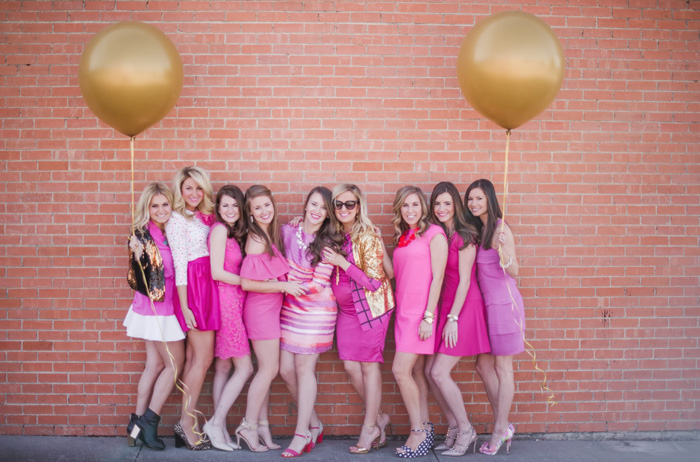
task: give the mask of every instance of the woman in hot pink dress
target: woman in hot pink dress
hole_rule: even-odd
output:
[[[212,227],[209,237],[212,276],[218,286],[221,312],[221,326],[216,333],[215,352],[215,374],[213,382],[213,397],[215,413],[203,428],[215,448],[226,451],[240,448],[231,439],[225,428],[227,415],[253,371],[247,334],[242,319],[242,313],[245,295],[241,287],[240,269],[243,257],[241,248],[246,236],[247,220],[240,218],[245,199],[242,192],[236,185],[225,185],[219,191],[216,198],[216,213],[217,221]]]
[[[131,415],[127,430],[130,446],[135,438],[141,439],[147,447],[160,450],[165,448],[163,441],[158,438],[157,431],[161,409],[173,389],[175,381],[184,361],[184,334],[175,314],[180,309],[175,287],[175,273],[171,252],[165,232],[165,227],[172,214],[173,193],[164,183],[150,183],[144,190],[138,202],[134,219],[134,233],[130,241],[132,271],[129,278],[130,284],[137,289],[132,304],[123,323],[129,337],[143,339],[146,347],[146,365],[139,381],[135,413]],[[145,277],[148,284],[139,284]]]
[[[287,449],[282,453],[282,457],[298,457],[306,447],[312,448],[323,439],[323,427],[314,410],[317,388],[315,369],[320,354],[331,349],[337,314],[336,300],[330,282],[333,266],[322,258],[323,247],[329,246],[339,251],[344,240],[333,221],[330,189],[318,185],[310,191],[305,202],[303,221],[296,226],[286,225],[282,227],[285,253],[290,269],[288,280],[301,282],[308,291],[301,296],[285,295],[281,311],[280,374],[297,404],[298,411],[295,435]]]
[[[502,221],[502,215],[497,199],[494,186],[489,180],[481,179],[471,184],[465,193],[465,199],[468,218],[476,218],[475,223],[479,229],[481,242],[476,259],[478,278],[486,306],[488,332],[491,349],[491,354],[483,354],[478,357],[476,367],[483,380],[495,417],[494,427],[490,441],[480,447],[480,452],[491,455],[495,455],[505,441],[507,453],[515,431],[508,418],[514,395],[513,356],[524,351],[524,334],[525,322],[523,301],[514,278],[517,277],[519,267],[515,251],[514,238],[509,226]]]
[[[242,287],[247,293],[243,311],[243,321],[258,362],[258,370],[251,382],[248,392],[246,412],[241,424],[236,430],[237,444],[242,439],[252,452],[262,452],[280,447],[272,441],[267,422],[267,407],[269,388],[279,369],[280,313],[284,293],[297,296],[307,292],[302,283],[293,281],[287,281],[288,265],[284,256],[284,247],[274,199],[270,190],[262,185],[253,185],[246,191],[245,210],[244,218],[250,220],[245,250],[246,255],[241,268]],[[259,443],[261,438],[265,444]]]
[[[174,261],[177,287],[181,311],[177,313],[182,329],[187,332],[186,357],[182,378],[186,392],[183,397],[180,421],[174,427],[176,447],[184,446],[193,450],[209,449],[211,445],[208,440],[201,438],[197,420],[194,413],[207,371],[213,360],[215,333],[220,325],[220,314],[218,290],[211,276],[208,242],[210,227],[215,218],[211,184],[207,172],[198,167],[190,166],[179,170],[175,180],[173,214],[166,227]]]
[[[449,248],[444,280],[440,299],[436,336],[436,354],[426,360],[426,374],[432,390],[447,419],[448,427],[445,443],[434,449],[445,451],[441,455],[458,456],[464,455],[469,446],[476,441],[477,436],[468,419],[460,389],[451,376],[451,372],[463,356],[479,355],[490,351],[486,326],[484,301],[476,279],[476,261],[478,234],[476,227],[466,221],[458,189],[451,182],[440,182],[433,190],[430,203],[431,217],[447,234]]]
[[[395,240],[397,244],[393,257],[396,280],[396,300],[397,304],[395,328],[396,353],[392,369],[408,412],[411,426],[411,433],[405,445],[397,449],[397,456],[405,458],[427,455],[433,441],[433,425],[429,422],[428,401],[428,385],[424,374],[425,356],[434,354],[435,317],[445,269],[448,248],[445,234],[441,227],[429,223],[429,210],[422,191],[418,187],[406,186],[397,192],[393,205],[394,217],[392,222],[396,231]]]
[[[352,454],[365,454],[373,447],[378,449],[386,445],[386,428],[390,420],[389,416],[381,411],[382,386],[381,367],[387,332],[395,304],[390,282],[393,277],[393,267],[379,233],[368,217],[367,204],[359,188],[352,184],[340,184],[333,189],[333,202],[337,221],[346,237],[343,248],[344,255],[329,248],[324,249],[324,258],[337,267],[332,279],[333,289],[339,308],[336,330],[338,352],[353,385],[365,404],[364,422],[357,443],[349,448]]]

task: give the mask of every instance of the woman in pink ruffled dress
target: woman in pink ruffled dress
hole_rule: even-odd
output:
[[[237,445],[243,439],[250,451],[259,452],[281,448],[272,441],[267,418],[269,390],[272,381],[279,372],[280,316],[284,293],[299,296],[307,291],[301,282],[286,280],[290,269],[284,256],[284,247],[275,202],[270,190],[263,185],[253,185],[246,191],[245,211],[244,218],[250,220],[244,258],[241,269],[242,288],[247,292],[243,310],[243,321],[257,359],[258,370],[249,386],[245,416],[236,431]]]

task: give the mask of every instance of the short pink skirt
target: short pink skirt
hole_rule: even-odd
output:
[[[221,322],[218,288],[213,281],[211,274],[210,260],[209,256],[204,256],[189,262],[188,261],[187,288],[188,305],[194,316],[197,326],[197,330],[204,331],[219,330]],[[176,315],[183,331],[186,332],[189,330],[185,322],[181,310],[177,310]]]

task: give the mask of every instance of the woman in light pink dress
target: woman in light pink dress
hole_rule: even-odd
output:
[[[275,202],[270,189],[260,185],[253,185],[246,192],[244,217],[250,220],[244,258],[241,269],[242,287],[247,293],[243,311],[243,321],[257,359],[258,370],[249,386],[245,416],[236,431],[237,443],[243,440],[250,451],[259,452],[281,448],[272,441],[267,422],[269,388],[279,369],[280,313],[284,293],[297,296],[307,292],[302,283],[294,281],[287,281],[288,265],[284,256],[284,247]],[[265,444],[260,443],[261,438]]]
[[[480,452],[494,456],[504,442],[508,453],[515,429],[509,422],[509,414],[514,394],[513,356],[524,351],[524,337],[525,321],[523,301],[514,278],[517,277],[519,268],[515,250],[514,238],[509,226],[502,221],[502,216],[493,184],[489,180],[481,179],[471,184],[465,193],[465,199],[468,218],[476,218],[475,222],[480,232],[480,246],[476,258],[478,278],[486,306],[488,332],[491,349],[491,354],[483,354],[478,357],[476,367],[483,381],[495,418],[494,426],[490,441],[481,445]]]
[[[449,247],[446,270],[440,298],[436,337],[436,354],[426,360],[426,374],[432,390],[447,419],[448,429],[444,444],[436,447],[435,451],[445,451],[441,455],[454,456],[463,456],[472,442],[476,448],[476,432],[468,420],[461,391],[451,376],[451,372],[463,357],[488,353],[490,349],[486,326],[484,301],[477,282],[475,260],[477,252],[478,233],[476,227],[466,220],[459,192],[451,182],[440,182],[432,191],[430,203],[431,217],[447,234]]]
[[[219,190],[216,199],[216,213],[217,221],[212,227],[209,237],[210,254],[212,277],[218,286],[221,315],[221,326],[216,333],[215,352],[215,374],[213,382],[213,397],[215,412],[211,419],[204,425],[203,429],[216,449],[231,451],[240,447],[231,440],[225,427],[227,414],[242,390],[246,382],[253,372],[253,368],[247,334],[243,322],[242,315],[245,293],[241,287],[240,269],[243,257],[241,247],[246,238],[247,220],[240,218],[245,199],[240,189],[233,185],[226,185]]]
[[[438,302],[444,274],[448,249],[445,234],[441,227],[429,223],[429,210],[422,191],[418,187],[406,186],[397,192],[393,205],[394,217],[392,222],[396,231],[395,238],[397,245],[393,257],[396,282],[396,316],[395,329],[396,351],[392,370],[408,412],[411,428],[411,432],[405,445],[397,449],[397,456],[405,458],[427,455],[433,443],[434,429],[429,420],[428,403],[428,385],[424,375],[425,357],[433,354],[435,350],[435,321]]]

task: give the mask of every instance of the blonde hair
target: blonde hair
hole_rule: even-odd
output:
[[[367,205],[361,190],[355,184],[340,184],[333,188],[332,194],[333,212],[335,214],[335,201],[337,197],[347,191],[352,192],[358,202],[359,209],[357,213],[355,222],[350,233],[351,240],[353,241],[366,235],[371,235],[376,236],[374,226],[369,218],[367,210]],[[334,220],[337,225],[339,233],[343,233],[342,223]]]
[[[209,215],[215,213],[215,208],[213,200],[213,191],[208,173],[204,169],[194,166],[186,166],[179,171],[175,177],[173,194],[174,202],[172,205],[173,210],[185,217],[189,219],[189,215],[185,213],[186,209],[186,203],[182,194],[181,189],[184,182],[190,177],[204,192],[203,198],[197,208],[202,214]]]
[[[417,235],[420,236],[427,230],[430,225],[429,209],[424,195],[421,189],[416,186],[404,186],[397,191],[392,208],[394,215],[392,219],[392,224],[395,231],[394,242],[397,243],[402,233],[410,228],[405,222],[401,214],[401,209],[407,197],[412,194],[417,194],[421,208],[421,215],[418,224],[418,228]]]
[[[149,209],[154,196],[161,195],[165,196],[172,208],[173,200],[173,194],[170,188],[162,182],[153,182],[146,187],[141,194],[137,203],[135,212],[133,225],[134,229],[142,233],[145,231],[147,225],[150,220],[150,214]]]

